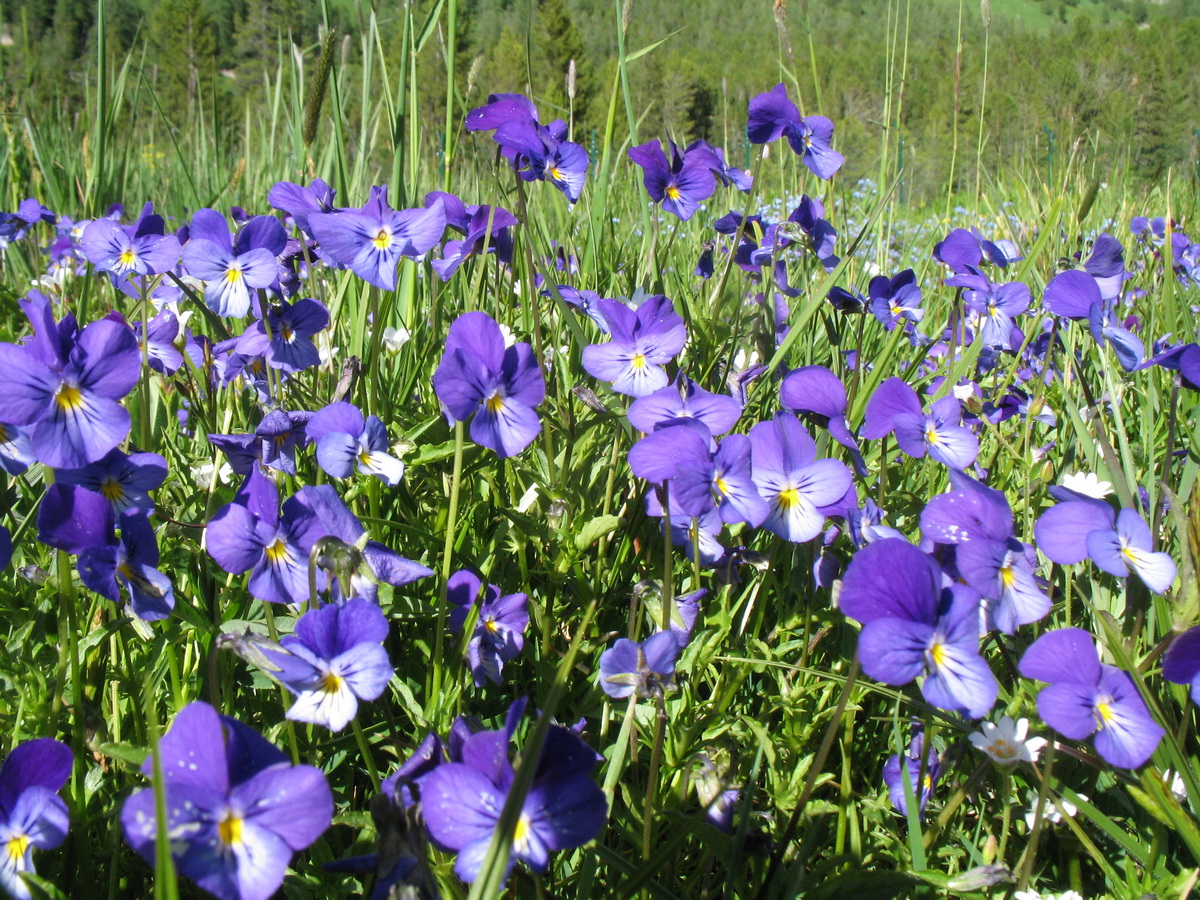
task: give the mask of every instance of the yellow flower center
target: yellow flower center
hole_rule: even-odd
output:
[[[1008,589],[1014,585],[1016,580],[1015,572],[1011,566],[1003,566],[1000,570],[1001,583],[1003,588]]]
[[[672,200],[678,200],[680,196],[680,191],[678,187],[672,184],[667,187],[665,192],[667,197]]]
[[[484,621],[484,628],[490,633],[496,633],[498,630],[498,624],[494,618],[489,618]]]
[[[83,405],[83,400],[82,393],[78,387],[70,384],[64,384],[60,386],[55,395],[55,401],[58,407],[61,411],[71,413],[80,409]]]
[[[729,487],[727,482],[722,475],[718,475],[715,480],[715,486],[718,493],[722,495],[727,495],[729,492]]]
[[[504,407],[504,397],[498,392],[487,398],[486,405],[488,412],[495,414],[500,412]]]
[[[363,450],[357,455],[357,459],[360,464],[364,466],[370,466],[371,462],[371,456],[369,451]]]
[[[561,170],[556,166],[551,166],[548,171],[549,176],[555,181],[560,181],[564,179],[564,176]]]
[[[928,444],[932,446],[936,446],[940,444],[942,439],[938,434],[934,426],[931,424],[927,426],[925,433],[925,439]]]
[[[636,370],[644,369],[647,364],[645,355],[640,352],[636,352],[632,357],[630,363],[632,368]]]
[[[331,694],[335,694],[340,691],[344,680],[338,675],[332,672],[325,675],[322,680],[321,688],[324,693]]]
[[[285,342],[290,343],[293,341],[295,334],[292,328],[285,326],[284,325],[281,329],[281,337]]]
[[[800,501],[800,495],[798,490],[792,486],[780,492],[778,500],[779,507],[784,510],[789,510],[799,505]]]
[[[130,268],[136,263],[136,255],[132,248],[127,248],[119,254],[118,261],[123,268]]]
[[[1095,710],[1100,721],[1100,727],[1102,728],[1115,717],[1109,701],[1102,701],[1096,704]]]
[[[381,228],[372,239],[372,242],[377,249],[381,251],[386,250],[390,247],[393,241],[393,236],[388,230]]]
[[[930,647],[929,652],[932,662],[935,667],[940,667],[944,665],[947,657],[945,646],[941,641],[935,641]]]
[[[109,477],[102,481],[100,487],[100,492],[109,502],[114,502],[123,498],[125,492],[123,487],[115,478]]]
[[[0,422],[0,444],[7,443],[10,441],[8,427]]]
[[[30,844],[30,838],[24,834],[16,834],[8,840],[6,847],[6,851],[11,864],[15,867],[22,861],[27,851]]]
[[[1016,749],[1013,744],[1003,738],[997,738],[993,743],[991,748],[993,756],[1006,759],[1014,757],[1016,753]]]
[[[230,811],[218,824],[218,835],[221,842],[224,846],[229,847],[242,844],[243,818]]]
[[[268,564],[276,564],[287,559],[288,555],[288,549],[286,543],[280,538],[276,538],[272,543],[266,546],[264,551]]]
[[[229,268],[226,273],[226,279],[229,284],[237,284],[243,279],[243,272],[237,268]]]
[[[530,823],[527,815],[523,813],[519,819],[514,831],[513,840],[514,849],[520,854],[527,854],[529,850],[529,839]]]

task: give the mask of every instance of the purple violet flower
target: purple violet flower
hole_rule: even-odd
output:
[[[421,809],[433,841],[444,850],[456,852],[455,873],[466,882],[476,880],[515,776],[508,757],[510,741],[525,704],[520,700],[510,711],[504,730],[477,732],[462,742],[461,762],[443,762],[421,779]],[[569,729],[552,725],[546,739],[531,788],[525,797],[513,837],[508,865],[519,859],[541,873],[547,870],[550,852],[583,846],[598,836],[607,818],[607,801],[590,774],[596,763],[596,754]],[[535,765],[535,760],[522,757],[521,765]]]
[[[1123,768],[1138,768],[1150,758],[1164,733],[1163,729],[1153,720],[1130,675],[1120,669],[1101,663],[1092,636],[1079,628],[1065,628],[1043,634],[1025,653],[1017,667],[1024,677],[1050,683],[1037,696],[1038,713],[1048,725],[1069,739],[1082,741],[1095,733],[1094,746],[1100,756],[1112,765]]]
[[[16,900],[30,900],[32,895],[21,873],[34,873],[33,849],[48,850],[60,845],[68,833],[69,819],[67,806],[57,793],[69,779],[74,760],[72,750],[66,745],[49,737],[24,741],[14,748],[0,767],[0,844],[4,851],[0,857],[0,889]]]
[[[716,187],[712,167],[715,160],[711,151],[702,149],[682,152],[674,142],[668,139],[670,154],[669,161],[659,141],[652,141],[628,150],[629,158],[644,170],[643,182],[651,200],[662,205],[664,211],[672,213],[684,221],[690,218],[704,201],[711,197]]]
[[[980,629],[979,596],[973,589],[959,584],[943,587],[943,574],[934,560],[903,540],[885,539],[867,545],[856,553],[844,575],[839,603],[843,614],[864,624],[857,650],[864,672],[878,681],[895,686],[906,685],[925,672],[922,692],[928,702],[941,709],[959,712],[969,718],[981,718],[994,706],[999,687],[985,660],[979,654]]]
[[[135,386],[141,370],[139,347],[129,326],[108,319],[92,322],[76,334],[70,333],[73,320],[55,324],[47,297],[36,292],[21,303],[34,328],[34,340],[24,345],[0,344],[0,382],[6,386],[0,397],[0,421],[27,428],[33,452],[41,463],[57,468],[80,468],[103,457],[129,435],[130,415],[118,402]]]
[[[785,85],[781,83],[770,91],[759,94],[750,100],[747,127],[747,137],[751,143],[760,144],[773,142],[782,136],[786,137],[793,150],[802,157],[804,163],[818,178],[829,180],[839,170],[845,158],[830,147],[834,125],[827,117],[815,115],[802,118],[796,105],[788,99]]]
[[[307,612],[297,620],[294,633],[280,639],[281,649],[265,648],[262,653],[278,669],[268,673],[297,697],[286,713],[287,719],[326,726],[333,732],[341,731],[357,714],[358,702],[377,699],[384,691],[394,672],[383,644],[388,634],[388,622],[379,607],[366,599],[352,599],[341,605],[331,604]]]
[[[167,834],[178,871],[221,900],[268,900],[280,887],[293,854],[311,845],[331,824],[333,809],[332,795],[323,773],[310,765],[292,766],[283,753],[251,728],[219,714],[208,704],[197,701],[182,708],[157,748],[168,812]],[[154,863],[158,825],[154,789],[146,788],[127,798],[120,815],[127,842],[149,863]],[[141,766],[144,777],[153,778],[155,766],[151,757]]]
[[[624,699],[634,694],[643,699],[659,696],[674,688],[675,665],[682,649],[674,631],[658,631],[641,643],[625,638],[619,639],[600,656],[600,686],[607,695],[615,699]]]
[[[208,553],[227,573],[238,574],[250,571],[249,588],[251,595],[261,600],[279,603],[298,603],[309,599],[309,554],[314,544],[328,533],[328,529],[298,495],[284,502],[282,519],[278,510],[278,491],[268,479],[260,477],[264,498],[256,503],[255,512],[238,501],[220,508],[206,529],[206,548]]]
[[[385,290],[394,291],[397,285],[397,267],[402,257],[421,257],[441,241],[446,227],[446,214],[444,205],[436,200],[431,207],[396,211],[388,205],[386,185],[371,188],[370,200],[359,209],[344,209],[326,213],[309,213],[308,220],[312,234],[326,253],[369,283]]]
[[[923,413],[921,403],[915,391],[899,377],[890,377],[880,385],[867,403],[861,437],[867,440],[878,439],[894,431],[900,450],[910,457],[919,459],[927,455],[953,469],[964,469],[976,460],[978,453],[978,440],[968,428],[962,426],[961,402],[953,395],[934,402],[928,414]]]
[[[444,408],[455,422],[473,418],[469,429],[472,440],[495,451],[503,459],[523,451],[538,435],[541,425],[535,410],[545,397],[544,378],[529,343],[522,342],[507,348],[499,325],[484,312],[470,312],[462,315],[451,325],[440,365],[433,376],[433,387]]]
[[[585,370],[600,380],[610,382],[614,391],[634,397],[644,397],[669,384],[664,367],[682,350],[687,338],[686,326],[669,299],[662,295],[649,296],[634,310],[617,300],[601,300],[598,305],[610,329],[611,339],[608,343],[588,345],[583,351],[582,360]]]
[[[205,282],[205,303],[216,315],[240,318],[249,312],[255,290],[268,288],[277,278],[278,264],[275,252],[260,246],[240,250],[236,248],[224,215],[212,209],[204,208],[196,212],[189,226],[189,239],[183,248],[183,263],[189,274]],[[259,217],[269,219],[278,228],[283,239],[277,251],[281,253],[286,240],[279,221],[268,217]]]
[[[148,492],[161,486],[167,475],[166,459],[157,453],[136,453],[129,456],[115,448],[99,460],[82,468],[56,470],[55,479],[56,483],[83,487],[100,494],[112,504],[115,512],[119,514],[134,510],[146,516],[153,514],[154,506]]]
[[[523,650],[525,632],[529,622],[526,593],[518,593],[502,596],[498,586],[489,585],[480,600],[482,582],[473,572],[464,569],[456,572],[450,577],[447,587],[447,598],[451,606],[448,626],[453,633],[460,633],[472,608],[479,602],[479,612],[468,648],[468,660],[477,687],[481,687],[488,681],[500,685],[503,665],[515,658]]]
[[[891,278],[885,275],[879,275],[872,278],[868,287],[869,304],[872,314],[890,331],[903,322],[920,323],[924,315],[924,311],[921,307],[922,293],[912,269],[906,269]]]
[[[356,468],[360,473],[378,476],[387,486],[394,486],[402,480],[405,468],[404,463],[388,453],[389,445],[386,427],[377,416],[372,415],[365,418],[356,407],[342,400],[331,404],[313,415],[306,425],[306,432],[310,441],[316,445],[318,463],[326,473],[336,478],[348,478]]]
[[[918,730],[911,740],[908,752],[903,757],[898,754],[889,758],[884,767],[883,778],[889,792],[889,798],[900,815],[907,815],[907,799],[903,779],[906,773],[909,780],[914,798],[918,800],[919,815],[923,816],[928,802],[940,776],[940,760],[931,748],[925,749],[923,731]],[[918,785],[923,764],[925,769],[924,781]]]
[[[774,419],[758,423],[750,431],[753,477],[761,497],[768,504],[769,512],[761,526],[791,542],[807,542],[821,533],[825,519],[823,508],[838,502],[852,485],[852,475],[844,464],[834,459],[816,459],[816,444],[794,414],[780,411]]]
[[[246,356],[262,356],[268,365],[273,368],[292,373],[320,364],[320,354],[311,338],[329,326],[329,312],[322,302],[309,298],[302,298],[294,304],[283,301],[268,308],[265,320],[257,320],[236,342],[236,353]]]

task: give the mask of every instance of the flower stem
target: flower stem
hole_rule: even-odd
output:
[[[360,752],[365,760],[374,791],[378,794],[381,790],[381,783],[370,747],[357,715],[352,721],[352,726]]]
[[[460,489],[464,443],[464,422],[455,422],[455,441],[453,467],[441,570],[442,593],[438,611],[429,697],[431,703],[439,703],[443,679],[443,653],[448,607],[447,590],[451,571]]]
[[[654,808],[657,798],[658,775],[661,762],[663,746],[665,738],[666,716],[665,704],[661,692],[657,696],[658,714],[654,742],[652,749],[643,815],[643,833],[642,856],[644,860],[650,860],[653,835],[654,815]]]

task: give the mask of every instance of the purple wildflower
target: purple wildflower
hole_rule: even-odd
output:
[[[687,337],[686,326],[669,299],[661,294],[648,297],[634,310],[615,300],[600,300],[599,307],[610,328],[611,340],[606,343],[584,347],[582,359],[585,370],[598,379],[612,383],[613,391],[636,397],[644,397],[667,385],[668,377],[664,367],[682,350]]]
[[[445,850],[457,852],[455,872],[464,882],[476,880],[514,779],[514,771],[508,757],[510,741],[524,704],[519,701],[510,712],[504,730],[474,733],[463,742],[460,762],[441,763],[421,780],[421,807],[432,840]],[[532,786],[524,799],[510,849],[509,865],[519,858],[537,871],[545,871],[552,851],[581,847],[598,836],[608,814],[605,796],[590,776],[597,755],[569,729],[552,725],[539,760],[522,758],[522,765],[537,765]]]
[[[389,445],[386,428],[378,417],[373,415],[364,418],[361,412],[351,404],[340,400],[317,412],[306,424],[307,437],[317,446],[317,461],[327,474],[337,478],[348,478],[356,468],[360,473],[378,476],[387,486],[396,486],[404,475],[404,463],[388,453]]]
[[[1128,672],[1101,663],[1092,636],[1079,628],[1064,628],[1044,634],[1024,653],[1018,668],[1024,677],[1050,683],[1038,694],[1037,705],[1042,719],[1059,733],[1072,740],[1084,740],[1095,733],[1094,748],[1110,764],[1123,768],[1138,768],[1151,757],[1165,731],[1153,720]]]
[[[781,83],[770,91],[759,94],[750,100],[747,127],[747,136],[751,143],[761,144],[775,141],[784,135],[794,151],[801,156],[804,163],[818,178],[827,180],[833,177],[844,162],[844,157],[830,147],[834,126],[827,117],[815,115],[802,118],[796,105],[788,99],[785,85]]]
[[[450,417],[457,422],[472,418],[470,430],[472,440],[495,451],[502,459],[522,452],[536,437],[542,428],[534,408],[545,398],[545,381],[529,343],[522,342],[507,348],[499,325],[484,312],[470,312],[462,315],[451,325],[441,362],[433,377],[434,390]]]
[[[26,345],[0,344],[0,381],[6,388],[0,396],[0,421],[27,428],[34,454],[42,463],[57,468],[80,468],[103,457],[127,436],[130,426],[130,414],[117,402],[131,391],[140,374],[140,357],[136,340],[128,326],[108,319],[92,322],[77,334],[71,333],[65,318],[60,328],[51,317],[49,300],[36,292],[22,304],[34,328],[34,339]]]
[[[602,654],[600,661],[600,684],[605,694],[615,699],[623,699],[635,694],[640,698],[656,697],[673,688],[676,662],[682,648],[673,631],[658,631],[641,643],[623,637]]]
[[[360,700],[374,700],[382,694],[394,672],[383,644],[388,634],[387,620],[377,605],[365,599],[352,599],[341,605],[331,604],[306,612],[296,623],[294,634],[283,637],[279,645],[283,650],[264,649],[264,656],[278,669],[269,673],[297,697],[286,713],[287,719],[322,725],[335,732],[343,729],[356,716]]]
[[[702,149],[682,152],[674,142],[668,139],[670,160],[664,152],[660,142],[654,141],[632,148],[628,152],[630,159],[644,170],[643,182],[651,200],[662,205],[663,209],[686,221],[696,212],[702,202],[710,198],[715,190],[715,181],[712,169],[714,159],[711,151]]]
[[[69,746],[50,738],[41,738],[23,742],[14,748],[0,767],[0,844],[4,851],[0,856],[0,888],[16,900],[30,900],[31,892],[21,873],[33,873],[33,849],[48,850],[59,846],[68,834],[69,820],[66,804],[57,794],[69,778],[73,764],[73,755]]]
[[[303,298],[292,304],[282,301],[268,309],[264,320],[258,320],[237,341],[236,352],[248,357],[261,356],[273,368],[292,373],[320,364],[320,354],[311,338],[330,325],[329,312],[322,302],[310,298]]]
[[[900,449],[908,456],[919,459],[927,455],[953,469],[964,469],[976,460],[978,453],[978,440],[969,429],[961,425],[962,414],[960,401],[952,395],[934,402],[928,414],[923,413],[920,401],[915,391],[899,377],[892,377],[885,380],[868,401],[861,436],[868,440],[878,439],[894,431]]]
[[[421,257],[442,239],[446,225],[445,205],[436,201],[430,207],[396,211],[388,205],[386,185],[371,188],[370,200],[359,209],[345,209],[327,213],[309,213],[308,220],[312,233],[326,253],[369,283],[388,291],[395,291],[397,283],[397,267],[402,257]]]
[[[250,247],[243,250],[236,248],[225,217],[215,210],[205,208],[196,212],[189,226],[189,239],[183,250],[183,263],[189,274],[205,282],[205,303],[216,315],[240,318],[249,312],[254,290],[267,288],[276,280],[278,268],[276,253],[262,246]],[[283,238],[277,252],[281,252],[286,241],[279,221],[261,216],[273,222]]]
[[[865,673],[879,681],[900,687],[927,673],[921,691],[931,705],[980,719],[993,707],[999,687],[987,664],[979,654],[980,626],[978,593],[963,585],[942,586],[942,573],[934,560],[903,540],[887,539],[870,544],[857,552],[846,570],[839,602],[843,614],[864,624],[857,649]]]
[[[925,809],[940,776],[940,760],[930,747],[926,750],[923,731],[918,730],[911,740],[908,752],[903,756],[897,754],[889,758],[884,767],[883,778],[893,805],[901,815],[907,815],[907,796],[903,778],[907,775],[914,798],[918,800],[919,815],[923,816]],[[923,781],[920,774],[923,766],[925,771]]]
[[[280,888],[293,854],[313,843],[330,826],[333,809],[332,795],[322,771],[308,765],[292,766],[282,752],[249,727],[222,715],[203,702],[192,702],[179,711],[169,731],[158,742],[157,755],[162,774],[168,817],[166,832],[178,871],[221,900],[268,900]],[[154,789],[146,788],[130,796],[120,815],[127,842],[153,865],[158,827]],[[151,779],[155,768],[153,757],[143,763],[142,774]]]
[[[852,476],[844,464],[832,459],[817,460],[815,444],[794,414],[780,411],[774,419],[758,423],[750,431],[753,477],[761,497],[768,504],[769,512],[761,526],[791,542],[806,542],[821,533],[825,519],[823,508],[839,501],[851,487]]]
[[[262,482],[265,498],[254,511],[238,502],[228,504],[220,510],[206,528],[206,548],[209,555],[227,572],[238,574],[250,571],[249,589],[252,596],[265,601],[280,603],[297,603],[309,599],[308,560],[313,544],[328,533],[327,528],[302,500],[294,496],[284,503],[282,519],[278,510],[278,492],[270,481],[263,477]]]
[[[478,603],[479,613],[468,647],[468,660],[477,688],[482,686],[488,681],[500,685],[503,666],[517,656],[523,648],[525,631],[529,622],[526,593],[503,595],[497,586],[489,585],[481,598],[482,581],[470,570],[459,570],[450,577],[447,588],[447,598],[452,607],[449,618],[449,629],[455,633],[461,632],[470,610]]]

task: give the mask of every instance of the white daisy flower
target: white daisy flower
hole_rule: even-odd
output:
[[[1046,739],[1037,737],[1027,739],[1028,720],[1024,718],[1014,721],[1010,716],[1004,715],[995,723],[983,721],[980,731],[972,733],[968,738],[976,748],[990,757],[999,767],[1012,769],[1020,762],[1037,762],[1040,751],[1047,743]]]

